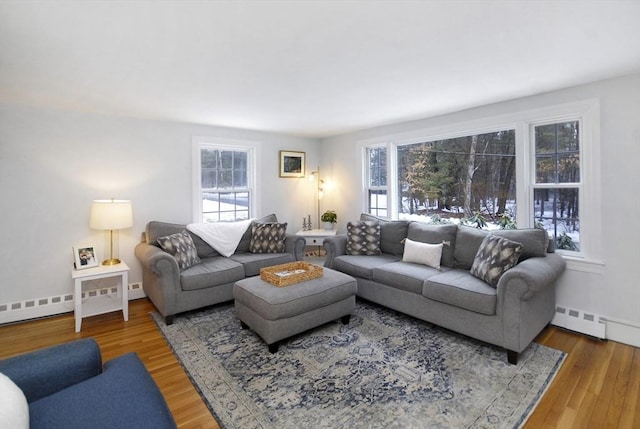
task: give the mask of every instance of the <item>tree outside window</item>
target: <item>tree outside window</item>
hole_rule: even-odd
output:
[[[398,146],[397,150],[398,168],[398,211],[401,217],[421,217],[440,221],[470,223],[481,227],[487,222],[497,225],[505,218],[516,219],[515,191],[515,130],[502,130],[494,132],[421,143]]]
[[[570,251],[580,251],[579,191],[581,179],[580,164],[580,133],[579,120],[558,123],[541,125],[533,127],[535,155],[534,214],[536,224],[548,231],[555,240],[558,248]]]

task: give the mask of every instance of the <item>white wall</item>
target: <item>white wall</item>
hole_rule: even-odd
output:
[[[503,115],[517,111],[523,111],[594,98],[599,98],[601,115],[602,223],[603,266],[600,274],[569,269],[558,284],[557,303],[567,307],[596,313],[607,318],[607,337],[619,341],[640,346],[640,280],[638,280],[640,229],[637,218],[640,213],[640,204],[637,194],[640,184],[640,73],[632,76],[604,81],[432,118],[371,129],[323,140],[323,163],[333,166],[331,173],[339,185],[328,197],[340,216],[339,228],[343,231],[348,220],[357,219],[362,209],[360,169],[355,167],[361,163],[360,154],[356,149],[357,141],[381,139],[385,137],[423,129],[428,129]]]
[[[294,232],[301,228],[304,214],[315,213],[314,184],[305,179],[279,179],[278,174],[279,150],[306,151],[308,168],[319,163],[319,145],[317,140],[239,130],[20,106],[0,103],[0,305],[22,301],[73,293],[73,285],[70,275],[72,264],[72,245],[94,243],[104,259],[105,234],[88,227],[91,200],[101,198],[131,199],[133,204],[134,227],[120,232],[119,241],[120,256],[131,268],[129,283],[142,282],[141,268],[133,252],[148,221],[157,220],[180,223],[192,222],[191,180],[192,136],[220,137],[258,142],[260,146],[259,209],[257,216],[275,212],[281,221],[289,222],[288,230]]]

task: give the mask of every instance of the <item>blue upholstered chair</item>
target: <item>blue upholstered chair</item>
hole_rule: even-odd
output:
[[[176,428],[175,422],[160,391],[136,353],[129,353],[110,360],[103,366],[99,348],[94,339],[83,339],[14,357],[0,361],[0,371],[21,389],[28,403],[29,422],[32,429],[77,428],[89,429],[110,428]]]

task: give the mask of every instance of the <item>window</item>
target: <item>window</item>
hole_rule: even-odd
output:
[[[432,130],[417,130],[394,136],[381,136],[372,141],[359,143],[366,149],[363,165],[365,169],[366,211],[392,219],[415,219],[427,222],[448,222],[463,223],[485,229],[543,227],[555,241],[557,249],[573,263],[572,268],[595,272],[601,267],[601,211],[600,184],[599,101],[587,100],[530,111],[517,112],[467,123],[446,125]],[[387,142],[383,146],[380,142],[381,137]]]
[[[254,195],[252,183],[255,175],[252,170],[254,149],[250,147],[241,147],[201,142],[199,138],[194,140],[194,221],[201,222],[233,221],[248,219],[253,211],[252,202]]]
[[[398,203],[398,212],[401,218],[411,215],[425,216],[432,219],[457,219],[463,222],[489,222],[497,225],[503,218],[515,219],[516,214],[515,193],[515,130],[502,130],[493,132],[420,143],[397,145]]]
[[[387,151],[386,147],[367,148],[367,157],[369,162],[367,186],[367,212],[373,215],[387,217],[388,213],[387,188]]]
[[[580,251],[580,243],[579,201],[580,191],[580,131],[579,120],[532,126],[535,152],[535,176],[533,188],[534,212],[535,221],[546,230],[555,238],[558,249],[570,251]]]

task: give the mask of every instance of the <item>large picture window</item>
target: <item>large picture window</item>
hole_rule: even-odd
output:
[[[397,146],[398,173],[398,212],[402,218],[411,215],[423,216],[431,219],[455,219],[466,223],[470,219],[482,220],[498,224],[502,218],[516,219],[515,191],[515,130],[501,130],[493,132],[434,141]]]
[[[195,222],[206,222],[231,221],[249,219],[253,209],[252,204],[253,191],[252,180],[254,174],[252,170],[253,162],[253,149],[249,147],[238,147],[207,143],[196,143],[194,147],[194,212]]]

